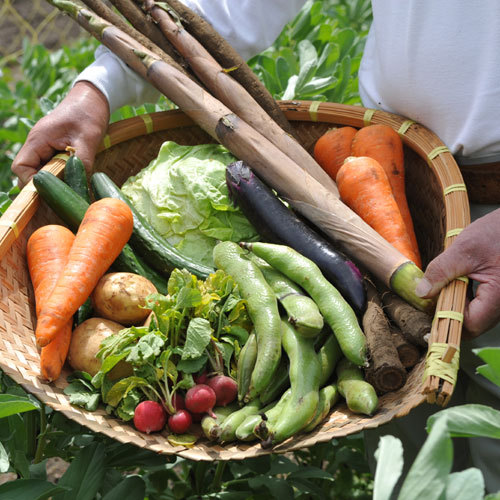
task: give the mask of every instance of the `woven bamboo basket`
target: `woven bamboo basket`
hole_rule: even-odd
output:
[[[171,446],[163,433],[147,435],[135,430],[132,425],[111,417],[103,410],[88,412],[70,405],[68,398],[63,392],[69,369],[55,382],[49,384],[40,378],[39,359],[34,337],[35,317],[34,297],[26,262],[26,242],[31,233],[41,225],[61,222],[40,200],[31,181],[21,192],[0,220],[0,333],[0,369],[44,403],[80,424],[124,443],[129,443],[164,454],[175,454],[193,460],[218,460],[243,459],[273,452],[281,453],[309,446],[378,426],[405,415],[425,400],[446,404],[453,390],[461,328],[461,315],[464,309],[466,286],[465,280],[455,280],[440,293],[429,345],[439,344],[445,347],[439,362],[448,367],[448,375],[442,375],[443,370],[426,372],[425,381],[426,356],[411,370],[404,388],[381,396],[378,412],[372,417],[352,414],[344,404],[338,404],[324,422],[313,432],[296,436],[270,450],[264,450],[257,444],[236,443],[223,446],[215,445],[201,438],[193,447]],[[460,172],[452,156],[436,136],[423,126],[395,115],[354,106],[304,101],[287,101],[280,104],[305,148],[310,151],[320,135],[333,126],[351,125],[358,128],[371,123],[385,123],[398,131],[404,141],[408,200],[413,216],[424,265],[451,243],[461,229],[469,223],[468,199]],[[152,160],[166,139],[190,145],[214,141],[180,111],[174,110],[128,119],[111,125],[97,156],[94,167],[96,171],[104,171],[120,186],[128,176],[135,174]],[[63,171],[66,155],[57,155],[44,168],[58,175]]]

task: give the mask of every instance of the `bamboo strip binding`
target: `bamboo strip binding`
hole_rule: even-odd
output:
[[[345,406],[337,406],[326,421],[312,433],[297,436],[270,450],[262,450],[259,445],[236,443],[222,447],[201,441],[192,448],[170,445],[162,434],[145,435],[135,431],[130,425],[111,418],[102,410],[92,413],[71,406],[62,391],[66,383],[63,377],[53,384],[47,384],[39,378],[38,357],[34,341],[34,302],[25,260],[25,240],[37,226],[58,220],[39,200],[33,185],[29,182],[0,220],[0,290],[3,296],[0,305],[0,368],[30,392],[56,410],[97,432],[102,432],[115,439],[166,454],[176,454],[193,460],[223,460],[248,458],[272,452],[287,452],[378,426],[406,414],[425,400],[446,404],[453,390],[453,385],[434,375],[422,382],[426,360],[421,361],[410,373],[406,384],[401,390],[381,396],[379,410],[372,418],[351,414]],[[429,162],[426,155],[442,144],[436,136],[419,124],[411,123],[403,135],[408,164],[409,202],[414,211],[425,263],[451,243],[456,236],[444,237],[449,231],[466,226],[469,222],[467,191],[450,189],[464,182],[450,153],[441,153]],[[94,166],[95,170],[104,170],[119,184],[150,161],[166,138],[182,143],[213,142],[211,138],[194,124],[183,112],[175,110],[136,117],[110,125],[106,139],[101,146]],[[286,116],[293,124],[302,144],[310,151],[319,136],[333,126],[349,125],[362,128],[366,112],[365,108],[336,104],[288,101],[279,103]],[[444,357],[449,358],[460,344],[461,322],[445,317],[434,320],[430,341],[449,344]],[[467,282],[459,279],[449,284],[440,294],[436,311],[454,311],[463,314]],[[407,122],[404,118],[375,110],[369,119],[374,123],[385,123],[398,130]],[[53,158],[44,168],[57,175],[62,174],[66,156]],[[422,186],[422,192],[412,192],[416,186]],[[435,224],[428,226],[429,217],[434,218]]]

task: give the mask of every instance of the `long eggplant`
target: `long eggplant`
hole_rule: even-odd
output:
[[[356,265],[330,242],[304,222],[275,195],[273,191],[256,176],[248,165],[241,161],[235,161],[226,167],[226,180],[231,199],[242,211],[254,226],[263,239],[269,242],[287,245],[294,249],[317,264],[324,275],[339,291],[359,316],[366,308],[366,294],[361,274]]]

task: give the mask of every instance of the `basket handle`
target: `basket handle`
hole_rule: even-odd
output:
[[[39,195],[31,179],[23,188],[0,218],[0,259],[2,259],[20,235],[35,213],[39,205]],[[66,162],[69,156],[67,153],[61,153],[54,156],[42,169],[58,176],[62,173]]]

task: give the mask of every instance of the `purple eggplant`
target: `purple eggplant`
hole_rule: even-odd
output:
[[[253,225],[263,240],[273,243],[283,244],[289,246],[316,263],[326,278],[334,285],[353,308],[357,315],[361,315],[366,306],[366,294],[361,273],[355,264],[324,237],[303,221],[276,196],[273,191],[256,176],[247,164],[241,161],[237,161],[228,165],[226,169],[226,180],[231,200],[238,206]]]

